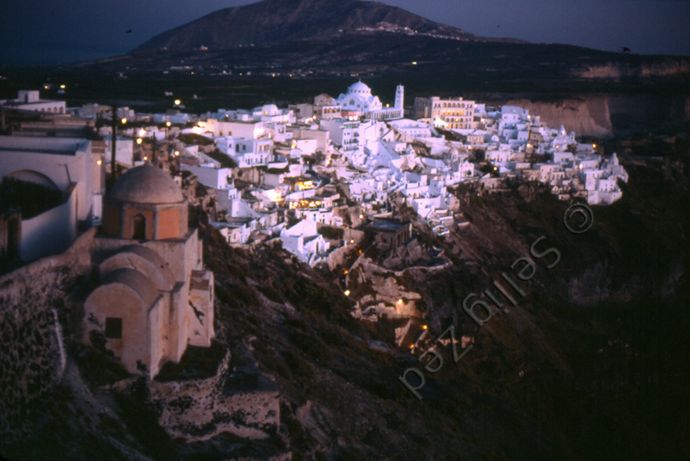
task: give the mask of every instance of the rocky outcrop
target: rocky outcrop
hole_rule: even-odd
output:
[[[569,131],[574,131],[579,135],[598,137],[608,137],[629,130],[638,131],[652,129],[667,125],[680,124],[690,119],[690,98],[683,96],[643,94],[635,95],[602,95],[594,94],[573,98],[554,100],[508,99],[507,103],[521,106],[527,108],[531,114],[538,115],[550,126],[557,127],[562,125]]]
[[[566,99],[553,102],[532,101],[523,99],[509,101],[508,103],[524,107],[529,110],[530,114],[539,115],[548,125],[557,127],[562,125],[569,131],[574,131],[579,135],[604,137],[612,134],[613,128],[609,106],[609,98],[605,96],[593,96],[581,99]]]
[[[188,443],[208,440],[221,434],[231,434],[242,439],[251,440],[267,439],[278,431],[280,424],[280,405],[279,394],[274,388],[263,389],[227,390],[225,384],[229,373],[230,357],[229,352],[221,363],[215,376],[205,379],[150,383],[151,400],[160,410],[159,423],[173,437],[184,440]]]

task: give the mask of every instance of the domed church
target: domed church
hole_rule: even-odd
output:
[[[340,94],[337,100],[338,104],[345,110],[358,111],[365,112],[381,110],[383,106],[378,96],[374,96],[369,86],[362,82],[358,81],[349,86],[346,93]]]
[[[84,340],[98,346],[103,346],[121,360],[129,372],[145,374],[151,378],[156,376],[166,361],[179,362],[188,345],[209,347],[214,336],[214,282],[213,273],[205,269],[203,263],[203,248],[196,229],[189,229],[187,203],[179,187],[167,173],[151,165],[143,165],[130,170],[120,177],[105,197],[101,232],[94,242],[99,284],[88,297],[84,306]]]
[[[349,86],[346,93],[341,93],[337,99],[337,103],[341,108],[345,116],[356,117],[362,116],[371,120],[390,120],[399,119],[404,117],[404,88],[401,84],[396,87],[395,98],[395,102],[393,107],[384,107],[379,97],[372,94],[371,88],[361,81],[357,81]]]

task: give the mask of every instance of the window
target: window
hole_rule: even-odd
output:
[[[144,240],[146,237],[146,221],[145,217],[141,214],[137,214],[133,219],[133,234],[132,239]]]
[[[122,318],[115,318],[107,317],[105,324],[105,337],[111,339],[122,339]]]

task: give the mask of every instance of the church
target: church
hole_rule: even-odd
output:
[[[119,178],[105,197],[102,228],[93,245],[94,260],[98,276],[98,285],[86,299],[84,307],[84,340],[97,346],[103,346],[119,358],[129,372],[145,374],[151,378],[156,376],[165,362],[179,362],[188,345],[209,347],[214,336],[214,274],[204,268],[202,243],[199,239],[197,229],[190,229],[188,222],[188,206],[180,188],[167,173],[151,165],[142,165],[128,171]]]
[[[384,107],[378,96],[373,95],[370,87],[361,81],[359,81],[349,86],[346,93],[341,93],[336,100],[338,105],[342,108],[343,115],[347,118],[357,118],[362,117],[372,120],[389,120],[400,119],[404,117],[404,88],[401,84],[396,87],[396,93],[394,107]]]

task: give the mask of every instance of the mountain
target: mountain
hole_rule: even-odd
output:
[[[147,88],[162,84],[166,91],[172,82],[195,80],[192,91],[203,99],[205,88],[218,98],[217,84],[251,76],[250,86],[254,89],[263,76],[270,81],[268,98],[287,99],[289,92],[300,86],[297,79],[310,83],[300,87],[312,91],[312,79],[318,78],[325,82],[359,77],[368,79],[387,78],[397,83],[403,82],[418,95],[433,94],[455,94],[468,91],[516,93],[533,92],[557,94],[651,91],[673,94],[690,94],[690,57],[657,56],[610,52],[568,45],[528,43],[513,39],[479,37],[458,28],[437,23],[399,8],[372,1],[352,0],[265,0],[250,5],[223,9],[154,37],[128,54],[70,66],[67,70],[73,80],[92,75],[100,91],[101,72],[140,82]],[[281,86],[281,78],[290,85]]]
[[[203,46],[212,50],[227,49],[245,45],[257,45],[278,44],[298,40],[324,40],[351,34],[363,34],[379,32],[449,38],[468,41],[480,39],[457,28],[437,23],[399,8],[372,1],[352,0],[266,0],[245,6],[222,9],[184,25],[160,34],[137,48],[134,53],[145,53],[164,49],[175,52],[195,50]]]

